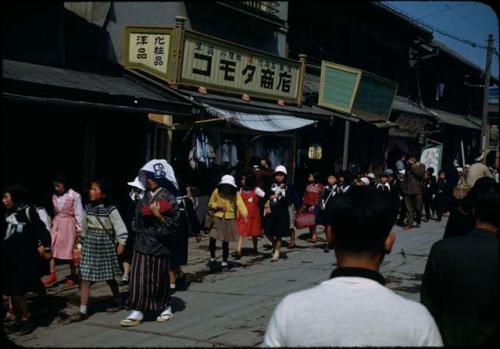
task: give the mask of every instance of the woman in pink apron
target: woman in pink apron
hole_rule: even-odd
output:
[[[54,258],[70,263],[71,276],[64,282],[68,286],[76,285],[76,273],[75,266],[73,262],[73,251],[76,239],[81,229],[83,214],[81,195],[72,189],[67,188],[65,179],[60,175],[53,182],[55,193],[52,198],[55,216],[52,222],[52,226],[51,230],[53,258],[50,264],[50,274],[48,278],[43,281],[45,286],[49,287],[57,281]]]
[[[252,255],[257,255],[258,251],[257,247],[258,239],[262,234],[262,223],[259,206],[259,201],[264,198],[265,192],[256,186],[256,176],[251,172],[247,172],[242,179],[242,187],[240,191],[240,194],[244,203],[248,211],[248,219],[245,223],[243,217],[238,216],[237,220],[237,224],[239,232],[239,238],[236,251],[233,255],[235,259],[240,259],[242,255],[241,251],[244,237],[251,237],[253,242],[253,250]]]

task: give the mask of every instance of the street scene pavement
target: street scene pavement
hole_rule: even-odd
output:
[[[277,304],[287,294],[312,287],[328,279],[336,264],[333,250],[325,254],[322,243],[311,244],[305,241],[307,235],[306,230],[297,231],[297,249],[283,249],[283,258],[274,264],[270,262],[270,252],[261,247],[267,242],[265,238],[258,241],[261,255],[255,257],[245,256],[245,251],[250,251],[251,241],[245,241],[242,260],[230,262],[230,271],[210,273],[206,264],[208,260],[208,236],[199,243],[190,239],[189,264],[182,268],[186,274],[186,285],[172,296],[174,318],[166,323],[156,323],[153,314],[139,326],[131,328],[120,327],[119,322],[129,313],[125,310],[112,314],[106,313],[105,308],[112,295],[106,283],[97,283],[92,286],[88,320],[77,323],[69,323],[68,317],[78,311],[79,299],[78,286],[68,288],[62,283],[48,289],[48,304],[38,304],[34,294],[32,306],[34,318],[41,319],[39,327],[31,334],[24,336],[12,335],[8,337],[15,344],[28,347],[189,347],[260,346],[263,340],[267,324]],[[419,290],[428,254],[433,243],[442,238],[447,219],[440,222],[431,221],[423,224],[422,228],[405,231],[395,225],[396,240],[392,253],[385,258],[381,271],[386,280],[386,286],[408,299],[419,301]],[[60,280],[70,272],[62,266],[57,272]],[[122,296],[126,298],[127,286],[122,286]],[[230,244],[230,250],[234,250],[234,245]]]

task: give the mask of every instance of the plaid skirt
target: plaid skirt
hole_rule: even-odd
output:
[[[223,219],[218,217],[214,217],[214,224],[211,230],[209,235],[210,237],[220,241],[225,241],[229,242],[238,240],[239,234],[236,223],[236,219]]]
[[[143,254],[134,250],[132,261],[129,289],[129,296],[126,304],[133,310],[150,311],[162,310],[170,305],[169,284],[169,276],[168,272],[170,267],[170,256],[156,256]]]
[[[87,232],[82,244],[80,268],[81,278],[83,280],[96,282],[101,281],[112,280],[121,275],[121,272],[117,256],[114,239],[106,231],[99,229],[89,229]]]
[[[290,229],[293,229],[294,227],[294,225],[296,214],[295,206],[292,204],[288,206],[289,220]]]

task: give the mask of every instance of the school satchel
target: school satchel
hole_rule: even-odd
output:
[[[295,220],[295,227],[298,229],[308,228],[316,225],[315,217],[316,218],[314,213],[307,212],[297,213]]]

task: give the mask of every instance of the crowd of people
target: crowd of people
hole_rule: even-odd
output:
[[[80,285],[80,309],[71,318],[72,322],[88,319],[88,302],[92,284],[106,281],[114,298],[106,311],[115,313],[126,307],[131,312],[119,324],[124,327],[138,326],[143,320],[146,312],[156,312],[158,323],[173,319],[170,297],[188,257],[188,240],[191,235],[199,242],[204,231],[209,235],[209,254],[208,267],[212,270],[229,268],[229,242],[237,242],[232,256],[236,261],[242,257],[244,240],[251,239],[253,247],[251,255],[259,255],[259,240],[266,236],[270,243],[261,247],[272,249],[270,262],[278,262],[282,256],[283,238],[288,239],[288,250],[296,247],[296,229],[308,228],[310,244],[323,240],[325,254],[334,248],[339,268],[332,273],[332,279],[313,289],[286,298],[274,313],[264,343],[269,346],[350,345],[441,345],[441,335],[445,343],[461,343],[457,336],[464,339],[482,319],[473,301],[466,310],[476,319],[466,325],[458,324],[450,302],[443,301],[440,288],[442,268],[451,268],[452,258],[446,252],[463,245],[449,246],[445,243],[433,246],[422,285],[422,302],[429,310],[405,300],[383,288],[383,277],[377,272],[385,254],[390,252],[394,241],[391,228],[396,222],[407,230],[421,226],[421,222],[449,215],[445,237],[463,235],[474,241],[498,226],[497,217],[492,217],[491,208],[499,206],[489,195],[498,188],[494,180],[477,179],[492,176],[484,165],[478,164],[455,169],[459,175],[458,183],[450,183],[444,170],[439,172],[436,180],[433,168],[426,168],[411,154],[402,157],[395,165],[395,170],[387,169],[378,178],[372,172],[352,176],[349,172],[327,174],[324,179],[312,172],[308,175],[304,193],[299,194],[289,179],[288,169],[281,165],[272,170],[265,160],[254,158],[238,183],[233,175],[225,174],[210,196],[205,219],[198,219],[196,201],[191,187],[178,182],[173,168],[164,160],[151,160],[139,170],[136,178],[130,182],[129,207],[118,208],[114,205],[109,181],[93,179],[88,186],[88,200],[71,188],[63,175],[54,177],[52,201],[54,216],[50,217],[44,208],[33,204],[21,185],[3,188],[3,203],[7,211],[3,221],[2,268],[4,273],[3,294],[9,297],[9,305],[4,317],[15,319],[19,334],[29,333],[35,328],[25,298],[26,291],[34,291],[44,297],[46,290],[57,282],[55,259],[70,265],[70,274],[65,281],[66,286]],[[376,298],[380,300],[378,316],[360,319],[352,305],[364,310]],[[377,336],[346,335],[347,327],[361,321]],[[314,322],[336,323],[333,329],[312,329]],[[125,303],[120,296],[119,286],[128,284],[129,294]],[[496,319],[488,318],[485,335],[496,329]],[[216,260],[217,240],[222,244],[222,263]],[[392,313],[398,306],[405,310],[407,319]],[[353,284],[346,277],[367,278]],[[483,288],[491,292],[491,284],[483,280]],[[319,238],[318,226],[323,227],[325,238]],[[462,294],[468,282],[460,281]],[[335,312],[322,311],[329,304]],[[298,316],[312,320],[296,322]],[[447,290],[455,293],[450,280]],[[310,310],[317,306],[322,307],[316,312]],[[338,296],[329,297],[331,291]]]

